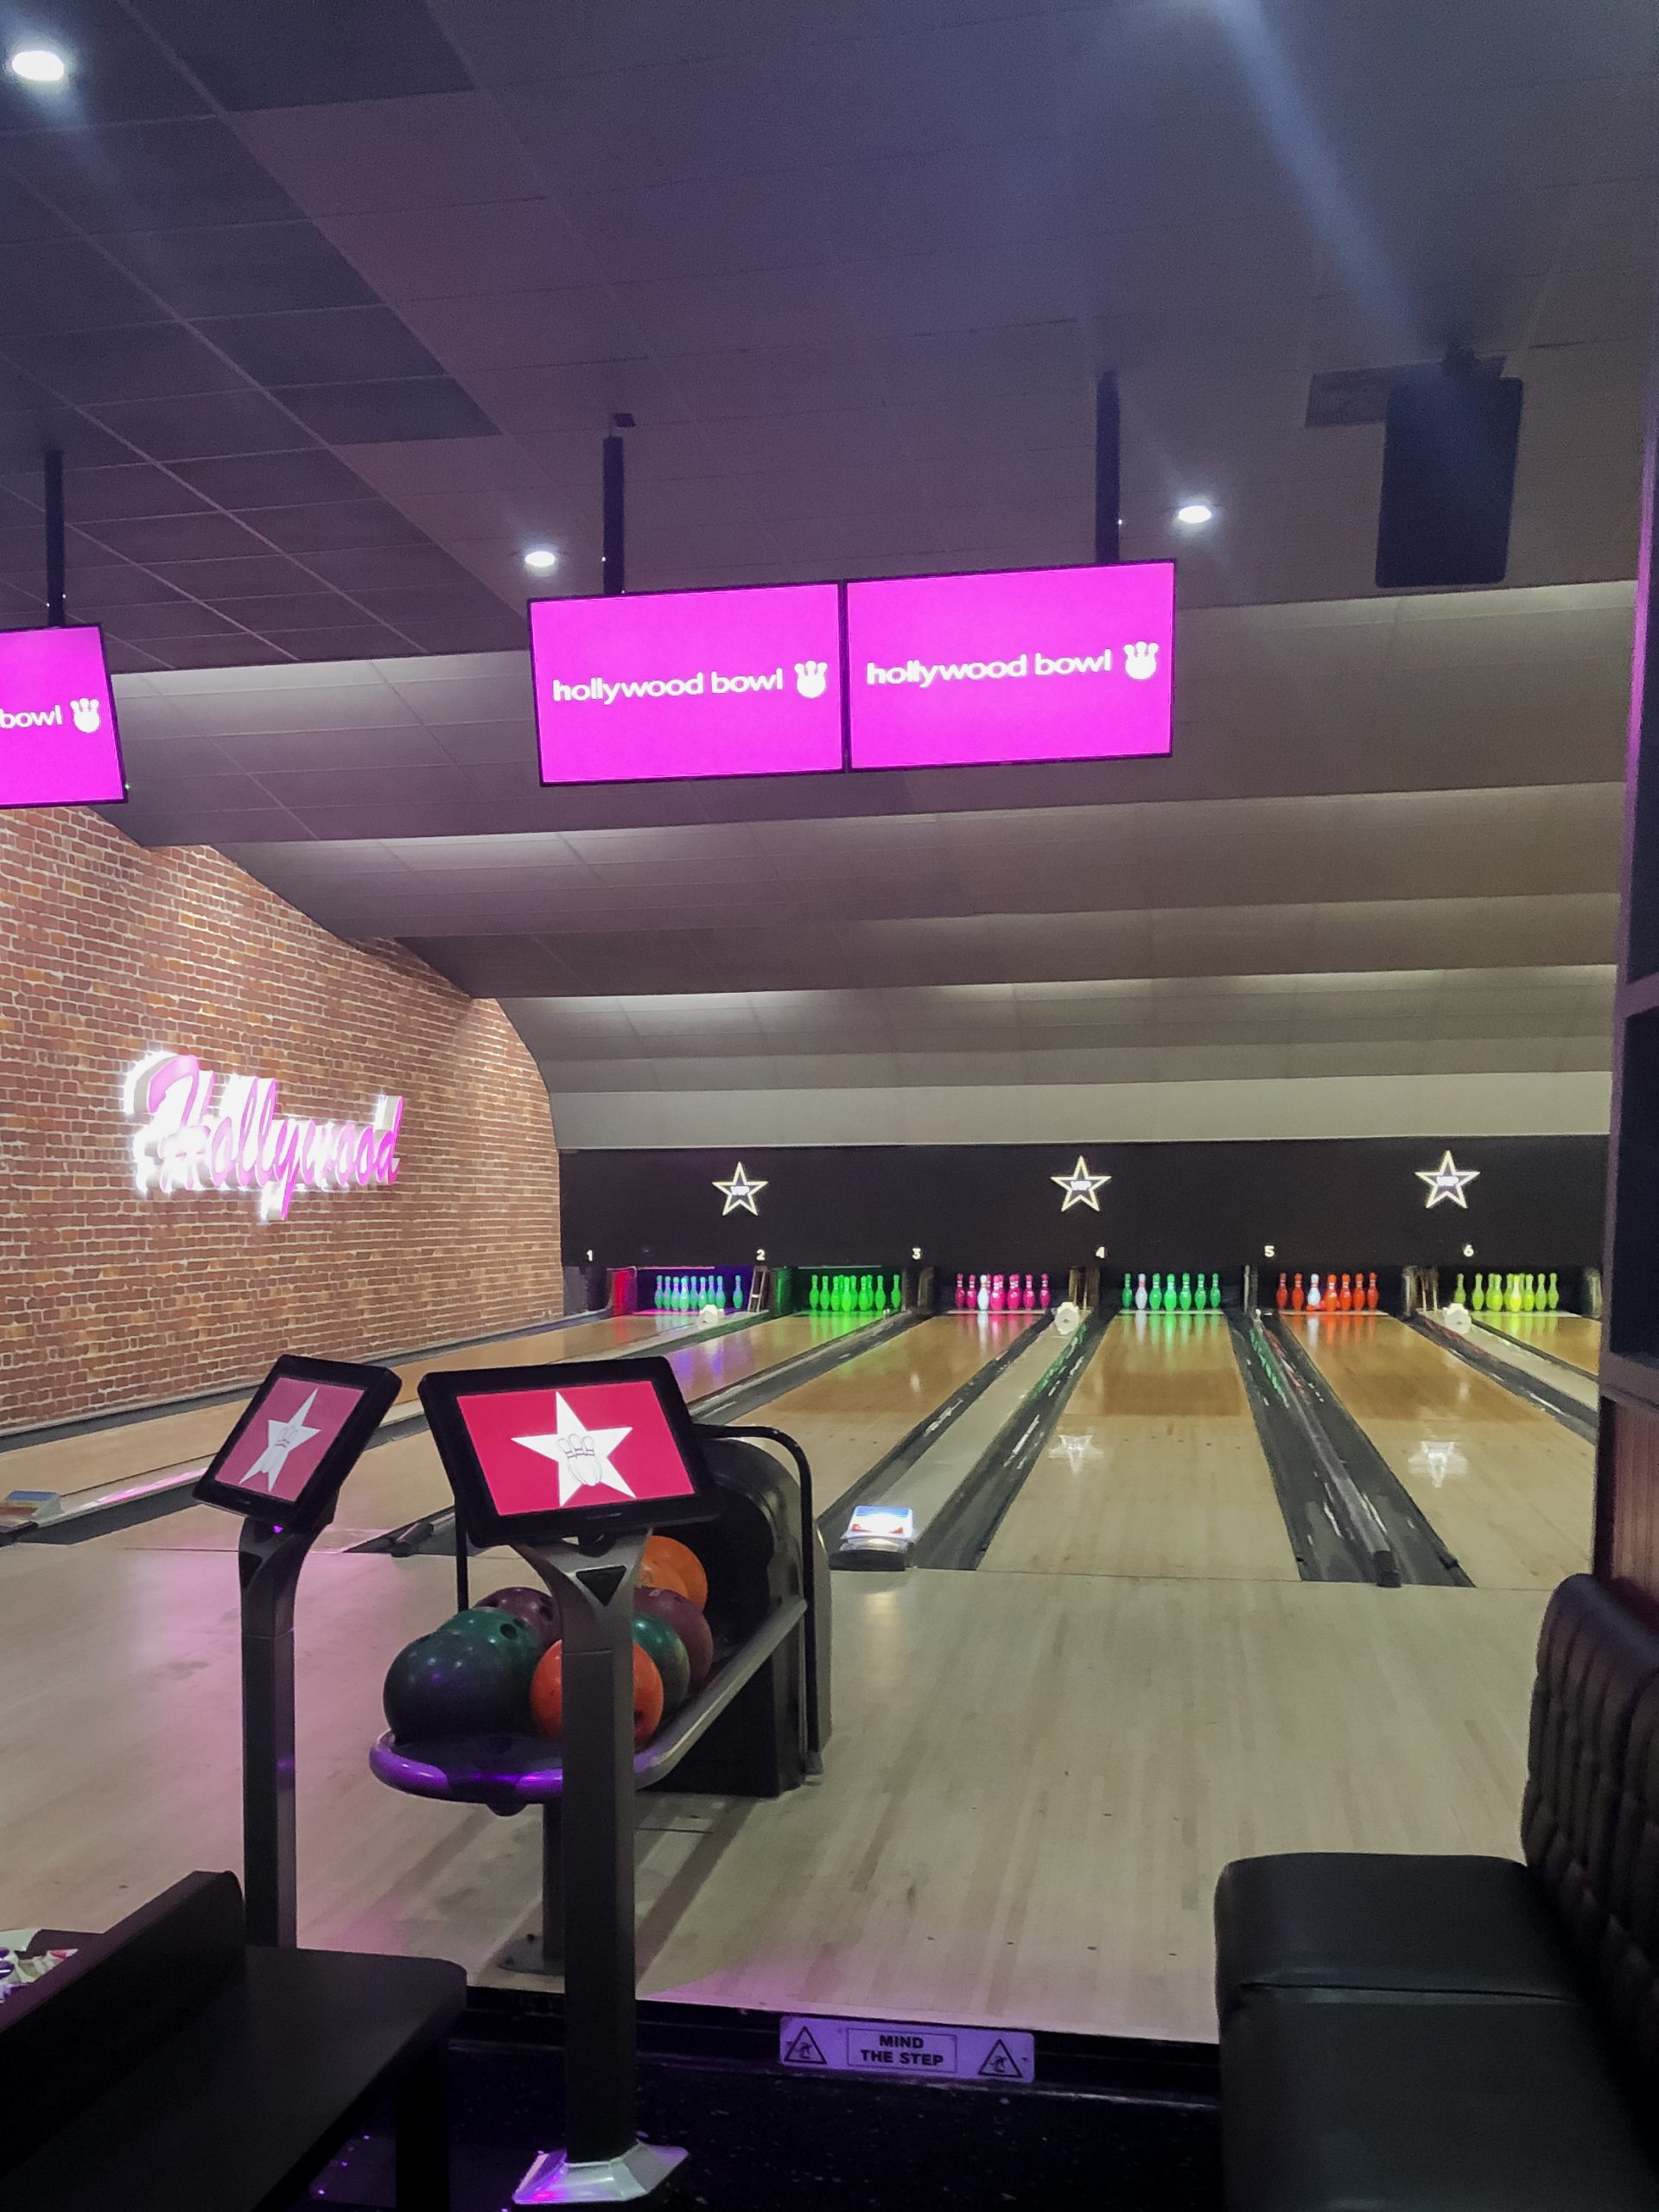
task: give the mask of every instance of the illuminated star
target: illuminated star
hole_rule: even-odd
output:
[[[266,1477],[268,1491],[273,1493],[289,1454],[318,1434],[321,1430],[304,1425],[318,1392],[314,1389],[301,1407],[285,1420],[266,1419],[268,1442],[259,1457],[238,1480],[244,1484],[251,1484],[259,1476]]]
[[[713,1187],[725,1194],[725,1203],[722,1208],[722,1217],[740,1210],[745,1210],[758,1217],[755,1195],[767,1186],[766,1179],[748,1178],[741,1160],[736,1165],[733,1177],[728,1180],[715,1180]]]
[[[1091,1175],[1084,1158],[1081,1154],[1071,1175],[1055,1175],[1049,1178],[1065,1192],[1062,1205],[1062,1213],[1070,1211],[1074,1205],[1085,1205],[1098,1213],[1100,1206],[1095,1192],[1112,1179],[1107,1174]]]
[[[555,1392],[556,1433],[516,1437],[512,1441],[557,1464],[559,1470],[559,1504],[562,1509],[577,1491],[602,1485],[631,1500],[635,1495],[625,1478],[611,1464],[611,1454],[632,1431],[630,1426],[588,1431],[561,1393]]]
[[[1468,1206],[1464,1187],[1478,1177],[1480,1171],[1457,1169],[1451,1151],[1446,1150],[1438,1167],[1433,1170],[1415,1171],[1418,1179],[1423,1180],[1430,1190],[1425,1205],[1431,1209],[1444,1199],[1448,1199],[1466,1210]]]

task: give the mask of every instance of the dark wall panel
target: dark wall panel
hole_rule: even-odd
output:
[[[1326,1268],[1459,1263],[1469,1242],[1482,1265],[1501,1270],[1599,1264],[1605,1140],[1586,1137],[1452,1141],[1457,1166],[1480,1172],[1467,1186],[1467,1211],[1445,1201],[1429,1209],[1417,1170],[1435,1167],[1446,1145],[1421,1139],[1181,1144],[752,1148],[741,1155],[749,1177],[766,1179],[757,1216],[723,1215],[714,1180],[732,1176],[735,1154],[699,1150],[578,1151],[563,1155],[564,1258],[606,1264],[722,1265],[752,1259],[761,1246],[773,1262],[898,1266],[919,1245],[926,1259],[946,1267],[1069,1268],[1105,1245],[1109,1259],[1124,1267],[1230,1267],[1275,1246],[1278,1264]],[[1097,1214],[1079,1205],[1064,1215],[1053,1176],[1070,1173],[1081,1150],[1093,1174],[1107,1173]]]

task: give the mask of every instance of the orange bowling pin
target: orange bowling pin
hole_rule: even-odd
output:
[[[1298,1272],[1294,1276],[1291,1296],[1291,1305],[1294,1311],[1300,1312],[1304,1310],[1306,1300],[1302,1276]]]
[[[1286,1275],[1282,1271],[1279,1278],[1275,1297],[1276,1306],[1281,1311],[1285,1309],[1288,1301],[1288,1293]]]
[[[1378,1289],[1376,1271],[1371,1271],[1369,1275],[1369,1280],[1365,1295],[1365,1303],[1368,1310],[1376,1311],[1378,1301]]]

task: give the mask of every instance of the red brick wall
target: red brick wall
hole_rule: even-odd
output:
[[[283,1348],[353,1357],[422,1347],[556,1315],[561,1306],[558,1164],[546,1092],[531,1058],[496,1004],[469,1000],[397,944],[340,942],[209,849],[143,849],[90,812],[48,810],[0,815],[0,1429],[157,1400],[253,1379]],[[125,1068],[163,1046],[199,1056],[205,1068],[280,1079],[280,1111],[365,1121],[381,1091],[405,1097],[396,1186],[296,1195],[287,1221],[261,1222],[254,1196],[209,1192],[142,1198],[134,1187],[119,1085]]]

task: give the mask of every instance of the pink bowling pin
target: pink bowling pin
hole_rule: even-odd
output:
[[[990,1310],[1003,1311],[1005,1301],[1005,1292],[1004,1277],[1000,1274],[995,1274],[992,1278],[992,1286],[990,1301]]]
[[[957,1310],[961,1310],[964,1306],[966,1297],[963,1274],[959,1271],[956,1278],[955,1298],[955,1306]]]
[[[1040,1277],[1040,1310],[1047,1310],[1051,1301],[1051,1292],[1048,1274],[1045,1272]]]

